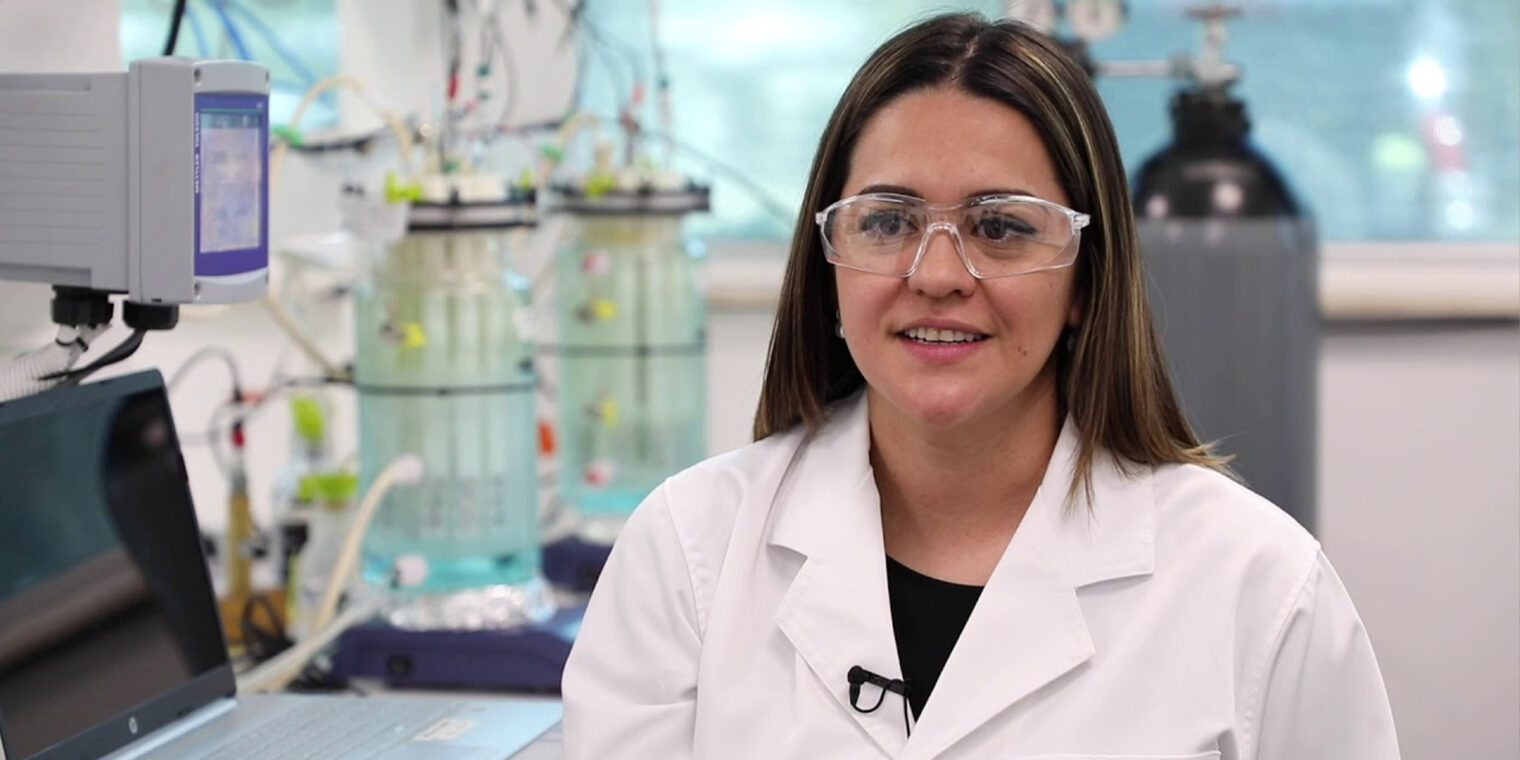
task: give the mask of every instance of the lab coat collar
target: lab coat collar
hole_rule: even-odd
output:
[[[1002,556],[950,656],[902,757],[933,758],[1020,700],[1078,670],[1096,652],[1076,592],[1083,587],[1120,578],[1149,575],[1154,569],[1154,509],[1150,479],[1139,469],[1131,478],[1105,452],[1094,458],[1092,501],[1079,486],[1075,500],[1067,498],[1080,447],[1077,428],[1066,420],[1040,486],[1025,517]]]
[[[853,664],[892,678],[902,677],[891,623],[878,495],[869,462],[870,438],[866,399],[863,393],[837,406],[827,423],[810,439],[778,496],[770,544],[797,552],[806,558],[777,612],[777,623],[807,664],[869,737],[891,757],[934,757],[1018,701],[1076,669],[1095,653],[1077,595],[1078,588],[1110,580],[1151,574],[1154,564],[1154,508],[1147,469],[1128,474],[1106,453],[1095,457],[1091,502],[1081,488],[1068,508],[1067,494],[1079,449],[1077,431],[1069,419],[1064,425],[1034,501],[987,584],[909,741],[903,731],[901,706],[893,694],[876,713],[858,714],[849,704],[846,674]]]
[[[775,499],[780,509],[773,527],[771,545],[787,548],[806,557],[776,612],[776,623],[840,707],[888,756],[897,757],[906,741],[901,703],[891,694],[874,713],[860,713],[851,707],[847,677],[850,667],[858,665],[888,678],[901,678],[886,586],[884,549],[878,497],[869,462],[869,428],[864,393],[833,408],[830,418],[807,442]],[[879,692],[867,686],[861,694],[862,707],[874,704]]]

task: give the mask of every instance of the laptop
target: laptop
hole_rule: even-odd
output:
[[[284,694],[237,697],[179,446],[161,375],[151,371],[0,403],[0,760],[71,760],[75,758],[377,758],[381,760],[487,760],[555,756],[561,707],[558,703]]]

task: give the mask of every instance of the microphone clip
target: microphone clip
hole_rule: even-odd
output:
[[[875,673],[857,665],[851,667],[847,674],[851,707],[859,713],[871,713],[879,709],[885,700],[887,692],[896,693],[902,697],[904,722],[906,732],[911,738],[912,722],[909,716],[908,683],[906,679],[893,679]],[[862,685],[868,683],[881,689],[881,693],[876,703],[868,709],[859,706],[859,698]]]
[[[879,708],[884,701],[888,691],[900,695],[906,702],[908,686],[906,680],[888,678],[870,671],[857,665],[851,667],[847,674],[849,689],[850,701],[852,708],[861,713],[870,713]],[[883,690],[876,704],[869,708],[862,708],[859,703],[859,698],[862,685],[869,683]]]

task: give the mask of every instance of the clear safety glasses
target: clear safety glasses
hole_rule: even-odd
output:
[[[833,265],[905,279],[918,269],[933,233],[940,229],[949,235],[966,267],[978,279],[1002,278],[1070,266],[1076,259],[1081,230],[1090,223],[1090,216],[1042,199],[1020,195],[983,196],[948,206],[933,206],[915,197],[886,193],[854,196],[842,199],[816,214],[827,258]]]

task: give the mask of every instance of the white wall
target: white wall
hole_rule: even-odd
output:
[[[119,36],[120,0],[6,0],[0,3],[0,72],[102,72],[123,70]]]
[[[1322,541],[1361,611],[1384,671],[1406,758],[1520,758],[1520,492],[1520,332],[1513,323],[1418,323],[1330,327],[1325,340],[1322,364],[1320,500]]]

